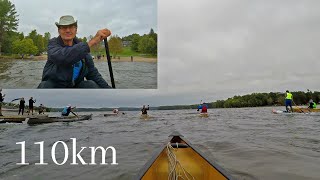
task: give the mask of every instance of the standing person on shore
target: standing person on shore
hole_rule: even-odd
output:
[[[20,100],[19,106],[19,110],[18,115],[20,115],[20,111],[22,115],[23,115],[25,107],[25,101],[23,96]]]
[[[71,15],[61,16],[59,23],[55,22],[58,29],[59,36],[50,40],[48,46],[48,59],[44,68],[42,77],[42,81],[37,88],[111,88],[98,71],[94,64],[92,57],[90,54],[90,47],[98,44],[111,35],[111,31],[107,29],[101,29],[96,34],[89,42],[81,42],[76,36],[78,27],[77,23]]]
[[[2,114],[2,104],[4,100],[5,94],[2,94],[2,89],[0,89],[0,116],[4,116]]]
[[[290,106],[291,112],[293,112],[292,104],[293,100],[293,95],[288,91],[290,90],[286,90],[285,99],[285,101],[286,111],[289,112],[288,106]]]
[[[147,115],[147,110],[149,110],[149,104],[146,109],[145,105],[144,104],[141,110],[142,111],[142,115]]]
[[[34,98],[32,97],[30,97],[29,102],[29,107],[28,116],[31,111],[32,114],[33,116],[33,104],[37,101],[32,99]]]

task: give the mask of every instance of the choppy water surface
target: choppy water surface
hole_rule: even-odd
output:
[[[320,127],[320,116],[301,114],[290,115],[282,114],[278,115],[272,114],[270,108],[248,108],[246,109],[210,109],[210,118],[200,118],[191,110],[169,111],[148,111],[152,118],[146,121],[139,118],[139,112],[129,112],[125,115],[114,117],[103,117],[103,112],[94,112],[94,120],[70,123],[57,123],[32,126],[25,124],[0,124],[0,179],[127,179],[131,179],[149,159],[151,154],[164,143],[171,131],[178,130],[188,140],[204,152],[209,154],[211,158],[233,175],[236,179],[319,179],[320,175]],[[52,146],[54,142],[61,140],[66,142],[71,153],[71,138],[77,138],[78,151],[81,146],[104,146],[102,147],[113,146],[117,149],[117,166],[112,165],[80,166],[70,165],[72,158],[71,154],[65,166],[57,166],[53,162],[50,155]],[[33,165],[23,166],[16,165],[20,160],[20,146],[14,143],[26,140],[26,161]],[[46,166],[37,166],[33,164],[39,161],[39,145],[33,145],[33,142],[44,141],[45,161],[50,164]],[[61,144],[56,153],[58,162],[62,162],[64,155]],[[90,151],[83,151],[81,154],[85,161],[90,162]],[[106,161],[111,162],[110,158]]]
[[[17,60],[1,60],[0,67],[0,83],[2,88],[19,88],[23,89],[36,88],[41,81],[42,74],[46,61]],[[112,65],[115,82],[117,88],[122,89],[157,89],[157,63],[139,62],[113,62]],[[111,86],[109,71],[107,61],[101,61],[99,62],[95,62],[95,65],[98,69],[101,74]]]

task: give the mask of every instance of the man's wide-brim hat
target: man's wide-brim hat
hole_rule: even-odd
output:
[[[59,22],[57,22],[55,23],[57,27],[64,26],[72,25],[76,25],[77,27],[77,21],[74,20],[76,19],[72,18],[74,17],[70,15],[66,15],[61,17],[60,18]]]

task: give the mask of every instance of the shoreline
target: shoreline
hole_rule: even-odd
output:
[[[133,56],[133,61],[132,61],[130,55],[129,57],[123,56],[125,57],[122,57],[114,59],[112,57],[111,61],[113,62],[144,62],[157,63],[157,58],[149,58],[137,56]],[[43,55],[39,56],[35,56],[31,58],[29,57],[23,59],[19,58],[20,59],[15,59],[11,57],[0,57],[0,60],[4,59],[7,60],[19,60],[36,61],[46,61],[47,59],[47,55]],[[107,61],[106,57],[101,57],[101,58],[99,61],[96,57],[94,60],[94,62],[102,62]]]

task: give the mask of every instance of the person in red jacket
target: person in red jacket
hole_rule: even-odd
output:
[[[197,110],[198,112],[200,108],[201,109],[201,113],[207,113],[208,106],[205,104],[205,101],[203,104],[198,106],[198,110]]]

